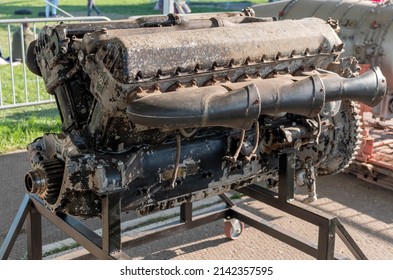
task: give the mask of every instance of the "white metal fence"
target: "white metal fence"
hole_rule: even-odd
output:
[[[40,28],[46,24],[56,24],[62,22],[75,22],[98,21],[110,21],[109,18],[101,16],[91,16],[89,17],[71,17],[49,18],[34,18],[22,19],[0,20],[0,35],[7,38],[7,42],[0,40],[0,46],[3,57],[0,67],[0,110],[4,109],[42,104],[53,102],[55,100],[45,90],[44,84],[41,78],[35,75],[28,70],[24,62],[27,47],[24,42],[23,23],[29,23],[36,39]],[[18,28],[20,31],[21,41],[22,58],[21,62],[16,62],[12,56],[12,35]],[[8,58],[6,61],[4,58]]]

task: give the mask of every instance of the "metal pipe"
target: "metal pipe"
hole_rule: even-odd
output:
[[[380,103],[386,92],[386,81],[380,70],[375,68],[356,78],[347,79],[331,74],[322,76],[314,75],[295,82],[287,78],[260,79],[253,82],[219,86],[211,86],[194,89],[190,88],[177,91],[159,94],[152,94],[132,102],[127,109],[131,119],[134,123],[150,127],[170,129],[217,126],[244,129],[249,129],[253,122],[257,120],[260,115],[272,115],[280,113],[291,113],[313,118],[318,115],[326,102],[341,100],[350,100],[362,102],[371,106]]]
[[[133,102],[129,105],[127,110],[130,115],[133,122],[150,127],[157,127],[171,129],[200,127],[219,126],[243,129],[248,129],[258,118],[260,114],[260,100],[259,91],[253,83],[242,88],[231,91],[221,86],[212,86],[194,89],[186,89],[179,91],[160,94],[153,94]]]
[[[88,17],[82,16],[84,17],[71,17],[73,18],[68,17],[48,18],[35,18],[15,19],[4,19],[0,20],[0,25],[3,24],[11,24],[30,23],[41,23],[56,22],[54,23],[63,22],[72,22],[99,21],[111,21],[111,19],[107,17],[103,16],[92,16]]]
[[[379,67],[375,67],[362,75],[351,79],[346,79],[336,76],[329,75],[329,76],[322,78],[325,87],[326,97],[326,102],[344,99],[354,100],[365,104],[372,107],[380,103],[387,90],[387,82]]]
[[[20,24],[20,37],[22,56],[22,62],[23,76],[24,84],[25,98],[25,102],[28,103],[29,101],[28,91],[27,82],[26,67],[25,63],[26,59],[26,54],[25,49],[29,46],[25,46],[24,32],[25,32],[24,24]]]
[[[9,56],[10,62],[11,79],[12,95],[12,104],[15,105],[16,103],[15,83],[14,70],[14,64],[13,60],[12,47],[11,32],[10,25],[7,26],[8,32],[8,42],[10,53],[10,58]]]

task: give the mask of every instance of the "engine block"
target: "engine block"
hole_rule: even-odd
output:
[[[50,209],[84,217],[93,217],[100,214],[102,196],[117,192],[121,193],[123,211],[133,210],[146,214],[233,190],[256,183],[264,187],[274,187],[277,183],[279,154],[296,151],[296,174],[298,185],[311,185],[315,180],[315,176],[335,173],[344,168],[350,161],[357,148],[359,135],[359,119],[354,101],[375,105],[382,99],[386,91],[386,80],[377,67],[358,77],[356,59],[340,57],[344,47],[336,33],[337,22],[311,18],[276,22],[271,18],[259,18],[252,15],[252,9],[239,13],[231,13],[181,16],[174,14],[121,21],[69,24],[43,27],[37,40],[29,46],[27,63],[30,70],[44,79],[47,91],[55,96],[62,121],[62,134],[46,134],[29,145],[32,169],[25,177],[27,191],[39,195]]]

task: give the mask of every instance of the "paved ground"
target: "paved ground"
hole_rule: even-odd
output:
[[[318,188],[319,200],[311,204],[316,208],[337,215],[365,253],[371,259],[386,259],[393,260],[393,192],[361,181],[348,174],[337,175],[318,178]],[[126,253],[135,259],[185,259],[189,260],[204,259],[309,259],[309,256],[271,237],[248,226],[242,236],[235,241],[230,241],[223,235],[223,224],[221,220],[213,223],[163,239],[126,250]],[[30,169],[26,152],[0,156],[0,245],[2,243],[25,192],[23,181],[24,174]],[[259,215],[265,219],[295,232],[310,240],[316,242],[317,228],[259,202],[245,197],[240,203],[239,206]],[[43,225],[43,243],[48,244],[68,237],[55,227],[44,220]],[[17,259],[24,258],[26,254],[26,234],[22,232],[11,255],[11,259]],[[337,241],[336,252],[343,254],[349,258],[353,258],[341,241]],[[97,220],[87,221],[92,228],[97,227]],[[296,199],[301,199],[305,196],[300,191]]]

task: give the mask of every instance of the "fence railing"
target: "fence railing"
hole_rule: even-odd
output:
[[[0,34],[2,38],[7,37],[7,42],[0,40],[0,45],[2,56],[0,67],[0,110],[19,107],[42,104],[54,102],[53,97],[46,92],[42,78],[35,75],[28,70],[24,62],[27,48],[24,38],[24,30],[23,26],[27,23],[31,25],[31,29],[36,39],[40,28],[46,24],[54,24],[62,22],[69,22],[106,21],[110,21],[109,18],[101,16],[90,16],[88,17],[69,17],[47,18],[38,18],[18,19],[0,20]],[[13,33],[20,29],[21,59],[17,61],[13,56],[13,45],[12,47]]]

